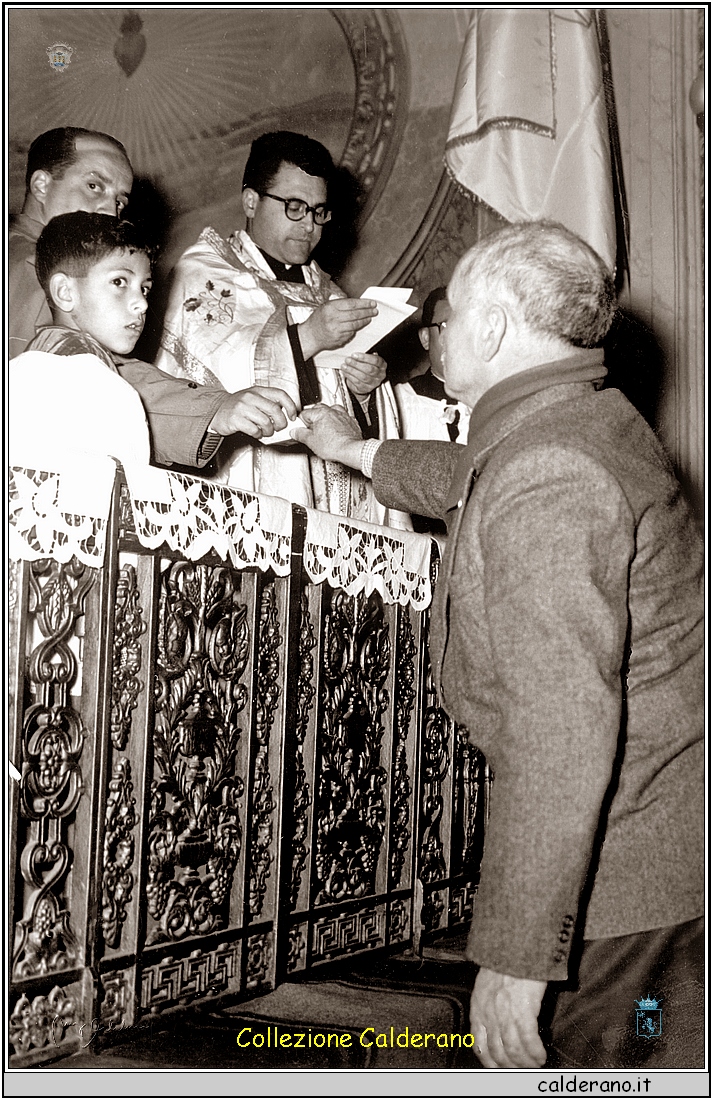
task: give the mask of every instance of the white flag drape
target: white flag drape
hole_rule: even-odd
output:
[[[494,9],[473,11],[458,72],[445,158],[448,171],[460,187],[481,199],[509,221],[550,218],[559,221],[591,244],[613,272],[616,260],[616,229],[607,115],[594,10],[590,9]]]

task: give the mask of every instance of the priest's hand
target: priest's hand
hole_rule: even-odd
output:
[[[470,1026],[475,1040],[474,1049],[484,1068],[536,1068],[545,1064],[546,1050],[539,1037],[538,1018],[547,982],[518,978],[481,968],[477,975],[471,999]]]
[[[296,427],[294,431],[294,438],[305,445],[321,458],[342,463],[357,470],[361,469],[361,454],[364,441],[359,428],[355,421],[341,407],[318,404],[302,409],[301,418],[307,428]]]
[[[268,387],[255,386],[228,395],[210,423],[209,429],[223,436],[227,436],[239,432],[255,438],[269,437],[276,431],[287,427],[288,419],[293,420],[298,414],[298,409],[291,397],[283,389]]]
[[[386,374],[386,363],[378,354],[374,353],[353,354],[346,358],[342,367],[342,373],[352,394],[361,399],[365,398],[384,381]]]
[[[306,360],[322,351],[334,349],[344,346],[358,330],[366,326],[378,313],[377,303],[367,299],[337,298],[324,303],[316,308],[308,319],[297,326],[302,352]]]

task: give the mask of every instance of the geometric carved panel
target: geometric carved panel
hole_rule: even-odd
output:
[[[239,972],[240,943],[222,944],[212,951],[206,952],[196,949],[188,957],[178,960],[169,957],[143,971],[142,978],[141,1007],[145,1009],[158,1005],[164,1006],[183,999],[226,991],[229,983]]]

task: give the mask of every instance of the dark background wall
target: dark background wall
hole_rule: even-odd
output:
[[[461,8],[184,8],[55,8],[9,10],[9,205],[12,213],[22,206],[25,152],[33,136],[53,126],[73,124],[109,131],[125,143],[138,177],[131,213],[163,241],[159,281],[207,223],[226,234],[244,225],[238,205],[241,175],[251,140],[266,129],[292,128],[323,140],[342,167],[347,183],[336,234],[325,236],[321,259],[350,294],[380,282],[412,286],[418,303],[434,285],[447,281],[461,252],[499,222],[491,211],[457,192],[444,176],[442,160],[456,71],[471,11]],[[703,8],[668,8],[607,9],[614,85],[631,227],[631,274],[621,298],[628,322],[618,335],[618,357],[694,493],[702,490],[704,462],[704,369],[702,139],[687,99],[690,86],[703,63]],[[419,353],[413,326],[389,350],[394,375],[406,373]],[[45,49],[57,42],[73,47],[70,65],[61,75],[51,69]]]

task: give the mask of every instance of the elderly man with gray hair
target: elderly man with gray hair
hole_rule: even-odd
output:
[[[487,1067],[670,1068],[703,1066],[704,700],[703,548],[697,525],[657,437],[619,391],[603,388],[606,373],[600,346],[615,313],[614,285],[602,261],[583,241],[556,223],[510,225],[479,242],[459,262],[448,288],[452,316],[443,334],[445,391],[473,409],[467,446],[437,442],[361,440],[340,411],[316,406],[299,437],[325,458],[337,456],[371,476],[377,497],[387,505],[447,520],[449,536],[432,612],[431,657],[442,705],[486,755],[494,771],[490,821],[466,955],[479,966],[471,1002],[471,1026],[481,1063]]]

